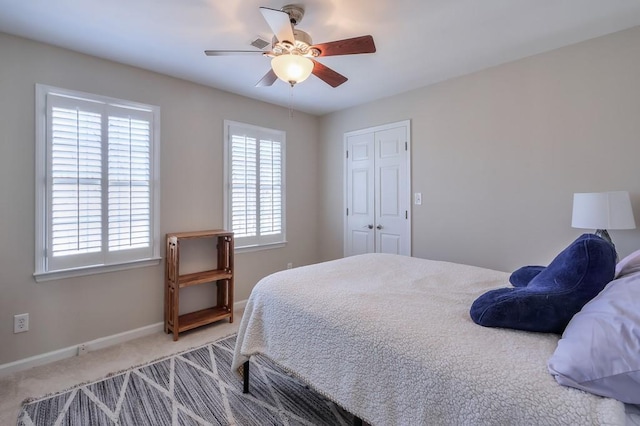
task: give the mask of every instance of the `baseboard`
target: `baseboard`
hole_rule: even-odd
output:
[[[60,360],[78,355],[79,348],[82,346],[88,351],[93,351],[105,348],[139,338],[164,331],[164,322],[154,324],[86,342],[57,350],[11,362],[0,365],[0,377],[50,363]],[[244,309],[248,300],[245,300],[234,303],[234,310]]]
[[[234,303],[234,311],[240,310],[244,310],[248,301],[246,298],[245,300],[244,300]]]

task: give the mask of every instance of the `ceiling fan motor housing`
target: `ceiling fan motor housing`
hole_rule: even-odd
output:
[[[304,56],[314,57],[318,56],[319,52],[317,49],[311,47],[312,43],[312,40],[310,35],[304,31],[297,29],[293,29],[294,38],[296,43],[292,44],[287,42],[279,42],[275,35],[272,39],[272,44],[273,52],[277,56],[281,54],[290,54],[288,53],[298,54]]]
[[[304,43],[309,46],[312,45],[312,40],[310,35],[304,31],[296,29],[293,30],[293,31],[296,42],[300,42]]]

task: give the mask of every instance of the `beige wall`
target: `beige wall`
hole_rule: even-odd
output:
[[[508,271],[525,264],[538,263],[547,264],[558,251],[583,232],[570,227],[573,192],[629,190],[639,226],[640,214],[640,26],[632,29],[500,66],[393,97],[324,116],[321,120],[321,245],[320,252],[323,260],[342,257],[343,201],[343,132],[409,119],[412,126],[412,190],[423,194],[423,206],[413,206],[413,256],[473,264]],[[640,230],[610,232],[622,256],[640,247]]]
[[[1,364],[163,321],[163,262],[160,266],[40,283],[34,281],[34,135],[35,84],[40,83],[161,106],[161,233],[223,227],[222,193],[223,120],[227,119],[285,130],[287,134],[287,235],[289,243],[285,248],[236,255],[236,300],[246,299],[255,283],[269,273],[286,268],[288,262],[300,265],[317,261],[318,153],[319,119],[299,112],[290,120],[288,110],[195,84],[0,33],[0,201],[0,343]],[[204,298],[214,293],[206,286],[185,290],[182,304],[185,311],[202,307]],[[30,313],[30,331],[13,335],[13,315],[26,312]]]

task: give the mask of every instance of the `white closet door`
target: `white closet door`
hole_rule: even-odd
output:
[[[375,206],[375,242],[376,252],[410,255],[410,224],[408,213],[410,196],[407,169],[407,151],[404,144],[407,140],[406,127],[396,127],[375,132],[375,186],[374,190]]]
[[[375,153],[373,132],[351,136],[347,138],[348,149],[347,162],[347,172],[348,170],[346,193],[347,200],[348,222],[346,240],[349,251],[346,255],[352,255],[375,252],[375,238],[374,225],[375,219],[374,190],[375,176],[374,161]]]
[[[410,187],[409,121],[344,134],[345,136],[345,201],[346,211],[344,247],[344,256],[375,252],[411,255]]]

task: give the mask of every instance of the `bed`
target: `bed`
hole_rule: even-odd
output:
[[[256,285],[247,303],[239,330],[232,368],[240,368],[252,355],[263,354],[351,413],[372,425],[457,424],[580,424],[623,425],[632,419],[632,411],[625,420],[625,404],[613,398],[606,398],[558,384],[548,370],[547,361],[558,345],[559,335],[479,326],[470,319],[469,308],[475,299],[490,289],[509,286],[509,273],[466,265],[387,254],[366,254],[275,273],[265,278]]]

